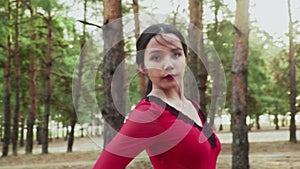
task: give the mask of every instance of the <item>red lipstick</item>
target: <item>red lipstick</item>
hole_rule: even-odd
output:
[[[169,74],[170,75],[165,76],[164,79],[170,80],[174,80],[174,76],[173,76]]]

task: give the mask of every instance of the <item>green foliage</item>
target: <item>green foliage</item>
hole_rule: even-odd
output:
[[[208,40],[212,42],[215,49],[220,58],[223,65],[224,71],[225,71],[227,91],[225,92],[227,93],[226,100],[226,104],[225,106],[229,108],[231,107],[231,69],[233,54],[233,31],[234,33],[233,27],[231,22],[227,20],[223,20],[218,23],[219,24],[213,23],[207,25],[207,34]],[[217,28],[218,32],[215,31]]]
[[[288,72],[288,55],[286,52],[287,47],[286,44],[274,41],[273,37],[265,31],[263,31],[256,27],[252,26],[249,36],[248,72],[248,85],[247,102],[248,112],[251,118],[265,113],[274,114],[286,114],[288,111],[289,102],[288,93],[289,86]],[[225,19],[215,22],[207,24],[207,37],[212,42],[222,61],[226,75],[227,87],[227,94],[226,107],[231,108],[231,68],[233,53],[233,40],[234,31],[232,22],[230,21],[234,14],[230,11],[224,5],[220,4],[223,1],[211,1],[210,4],[214,11],[218,7],[218,12],[229,17],[224,17]],[[278,44],[282,44],[282,46],[278,48]],[[211,93],[209,89],[207,93]]]
[[[265,113],[274,114],[285,114],[288,110],[288,101],[287,92],[288,90],[287,81],[285,73],[289,62],[285,59],[287,55],[280,53],[280,49],[276,46],[272,37],[268,33],[253,27],[250,36],[250,41],[249,64],[248,66],[249,70],[248,82],[249,86],[248,91],[248,110],[250,117],[254,117]]]
[[[30,1],[22,1],[22,8],[20,14],[20,26],[19,51],[22,62],[21,60],[21,73],[22,75],[20,80],[21,86],[21,99],[22,101],[20,110],[26,117],[29,112],[30,107],[29,96],[29,69],[30,59],[32,56],[35,60],[37,65],[36,73],[37,101],[37,123],[42,120],[44,109],[45,66],[47,42],[47,14],[45,13],[51,12],[52,18],[51,26],[53,31],[52,36],[53,45],[51,50],[52,54],[52,67],[51,82],[52,86],[51,107],[51,113],[52,119],[59,119],[59,121],[67,125],[73,112],[72,95],[72,82],[74,67],[77,59],[80,53],[80,46],[79,35],[74,31],[75,27],[75,20],[60,14],[65,10],[62,5],[58,4],[58,1],[53,1],[49,0],[45,1],[35,0]],[[7,14],[6,10],[1,10],[0,15],[4,17],[0,17],[0,33],[3,37],[7,37],[10,30],[14,37],[14,30],[11,24],[14,20],[10,21],[6,19],[8,14]],[[2,38],[0,40],[1,45],[0,50],[0,59],[1,65],[5,65],[7,52],[5,48],[7,43],[7,38]],[[14,102],[14,66],[12,61],[11,78],[11,110],[13,110]],[[36,11],[35,15],[31,17],[29,10],[30,8]],[[4,76],[4,69],[0,69],[1,80]],[[36,35],[35,41],[32,41],[32,36],[34,32]],[[6,2],[3,6],[1,4],[0,10],[7,6]],[[2,82],[0,89],[4,91]],[[3,103],[0,107],[3,111]],[[11,10],[15,10],[13,5]],[[0,96],[4,97],[2,92]],[[12,48],[14,43],[13,40]]]
[[[22,75],[20,80],[21,84],[21,93],[22,101],[21,112],[28,114],[30,108],[29,97],[29,73],[30,57],[34,57],[37,65],[36,75],[37,89],[37,107],[38,105],[37,123],[40,122],[44,111],[44,97],[46,57],[47,37],[47,16],[50,12],[52,16],[51,25],[53,29],[52,66],[52,72],[51,81],[52,85],[51,112],[52,119],[68,125],[73,111],[72,81],[75,79],[74,74],[78,73],[76,67],[81,51],[81,46],[80,42],[83,37],[80,30],[76,30],[76,20],[65,16],[66,8],[60,1],[50,0],[31,0],[22,2],[20,13],[20,44],[19,51],[22,61],[21,69]],[[275,42],[271,35],[253,26],[250,31],[248,66],[248,111],[251,118],[265,113],[274,114],[286,114],[289,110],[289,62],[288,58],[287,45],[282,42]],[[82,88],[80,104],[80,112],[85,112],[80,118],[80,122],[85,123],[90,123],[101,110],[104,101],[103,96],[103,83],[102,78],[103,65],[102,56],[103,46],[97,46],[95,41],[89,33],[85,39],[90,42],[89,50],[83,71]],[[232,20],[235,14],[224,5],[222,0],[210,1],[203,5],[210,5],[213,9],[218,9],[219,13],[225,18],[215,23],[203,22],[204,26],[204,37],[206,42],[213,45],[219,56],[223,64],[226,75],[227,89],[227,96],[226,107],[230,109],[231,101],[231,67],[233,55],[233,38],[234,32]],[[7,1],[0,1],[0,79],[4,82],[4,69],[7,58],[7,37],[10,32],[13,36],[15,34],[13,25],[15,18],[8,20]],[[140,100],[138,79],[136,75],[129,84],[127,91],[131,103],[135,104]],[[187,37],[186,18],[180,17],[174,12],[165,22],[175,24],[180,31]],[[125,46],[127,55],[134,53],[135,47],[135,41],[132,36],[131,38],[126,39]],[[15,103],[14,98],[14,66],[12,61],[11,78],[11,100],[12,110]],[[295,48],[295,53],[298,70],[300,67],[300,44],[296,41]],[[132,13],[131,2],[123,2],[123,15]],[[95,97],[97,104],[94,106],[90,100],[86,99],[88,95]],[[3,102],[4,92],[0,92],[0,109],[3,110]],[[88,10],[94,9],[91,4],[100,2],[95,0],[89,0]],[[36,13],[34,16],[30,16],[29,8],[35,9]],[[31,35],[36,32],[36,39],[32,42]],[[0,83],[0,91],[4,91],[4,83]],[[83,4],[83,1],[74,0],[74,4]],[[96,72],[96,79],[90,79],[91,75]],[[299,30],[299,23],[295,23],[295,30]],[[295,31],[296,40],[299,36],[299,31]],[[147,7],[140,6],[140,12]],[[297,72],[297,79],[300,79],[300,74]],[[12,5],[13,13],[16,5]],[[300,83],[297,83],[297,88],[299,88]],[[210,87],[207,93],[211,93]],[[176,11],[179,13],[187,11]],[[97,15],[102,12],[97,11]],[[4,112],[0,111],[0,116]],[[297,104],[300,105],[299,99]],[[100,18],[103,16],[96,16]]]

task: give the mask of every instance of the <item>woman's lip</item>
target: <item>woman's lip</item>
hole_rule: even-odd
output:
[[[165,76],[162,78],[169,80],[173,80],[175,76],[176,75],[174,75],[169,74]]]

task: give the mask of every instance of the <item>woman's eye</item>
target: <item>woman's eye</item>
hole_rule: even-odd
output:
[[[173,57],[177,58],[181,56],[181,53],[177,52],[179,53],[175,53],[174,52]]]
[[[160,58],[160,56],[153,56],[152,55],[151,60],[158,61]]]

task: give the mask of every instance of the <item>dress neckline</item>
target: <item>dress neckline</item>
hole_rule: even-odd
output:
[[[192,119],[188,116],[183,113],[173,106],[164,101],[160,98],[156,96],[150,95],[145,97],[146,101],[150,102],[154,102],[161,106],[163,109],[168,110],[171,114],[176,116],[178,118],[196,127],[201,130],[202,130],[204,125],[202,119],[203,118],[205,122],[205,117],[198,106],[192,100],[188,99],[192,104],[196,110],[201,122],[202,126],[201,126],[198,124]]]
[[[196,123],[191,119],[180,111],[175,108],[164,101],[158,97],[151,95],[147,96],[146,95],[145,100],[148,102],[154,102],[159,105],[165,110],[166,110],[171,114],[175,116],[177,117],[175,118],[182,120],[187,123],[197,128],[204,133],[204,134],[208,139],[213,149],[214,148],[216,147],[216,138],[215,134],[212,129],[210,125],[206,122],[206,117],[202,110],[201,109],[194,101],[190,100],[192,104],[193,104],[197,111],[199,116],[202,123],[203,124],[201,117],[202,116],[204,123],[203,128]]]

